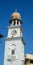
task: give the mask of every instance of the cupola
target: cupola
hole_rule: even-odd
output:
[[[16,11],[12,13],[10,19],[10,21],[9,21],[12,26],[15,25],[13,26],[20,25],[21,25],[22,21],[21,20],[21,16],[19,12]]]

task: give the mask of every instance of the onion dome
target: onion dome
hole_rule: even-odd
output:
[[[13,19],[21,19],[21,17],[20,12],[19,14],[17,11],[15,12],[11,15],[12,20]]]
[[[21,16],[19,12],[16,11],[12,13],[10,19],[9,24],[10,22],[10,24],[14,22],[15,23],[17,22],[15,21],[16,19],[18,24],[20,22],[22,24]]]

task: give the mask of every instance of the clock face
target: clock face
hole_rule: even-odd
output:
[[[11,45],[11,46],[13,50],[15,49],[16,45],[14,44]]]
[[[8,49],[9,47],[8,53],[7,57],[8,55],[7,60],[7,61],[12,62],[14,62],[16,58],[15,55],[14,57],[16,45],[14,44],[9,44],[9,45]]]
[[[9,44],[8,49],[8,55],[11,55],[11,51],[14,50],[15,50],[16,46],[15,44],[11,44],[13,45]]]
[[[18,32],[15,30],[14,30],[10,33],[13,35],[14,35]]]
[[[14,44],[11,45],[10,43],[8,47],[9,49],[10,50],[15,49],[16,45]]]

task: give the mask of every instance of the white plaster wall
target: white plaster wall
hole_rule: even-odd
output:
[[[22,65],[22,63],[23,65],[22,60],[24,61],[24,56],[23,58],[24,50],[24,45],[21,40],[8,40],[10,41],[6,41],[5,44],[5,50],[4,61],[4,65]],[[7,61],[8,55],[9,51],[8,53],[8,48],[9,44],[15,44],[16,46],[15,52],[16,60],[13,62],[11,62]],[[22,53],[23,53],[23,54],[22,55]]]
[[[24,61],[18,60],[14,61],[16,62],[8,62],[7,60],[5,64],[8,65],[24,65],[23,62]]]

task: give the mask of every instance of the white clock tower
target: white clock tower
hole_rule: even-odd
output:
[[[23,36],[22,35],[23,31],[21,27],[22,22],[21,17],[21,16],[18,12],[14,12],[11,16],[10,20],[9,23],[10,21],[10,26],[8,26],[8,35],[6,39],[5,40],[5,48],[4,61],[4,65],[24,65],[25,58],[24,55],[24,47],[25,43],[23,39]]]

